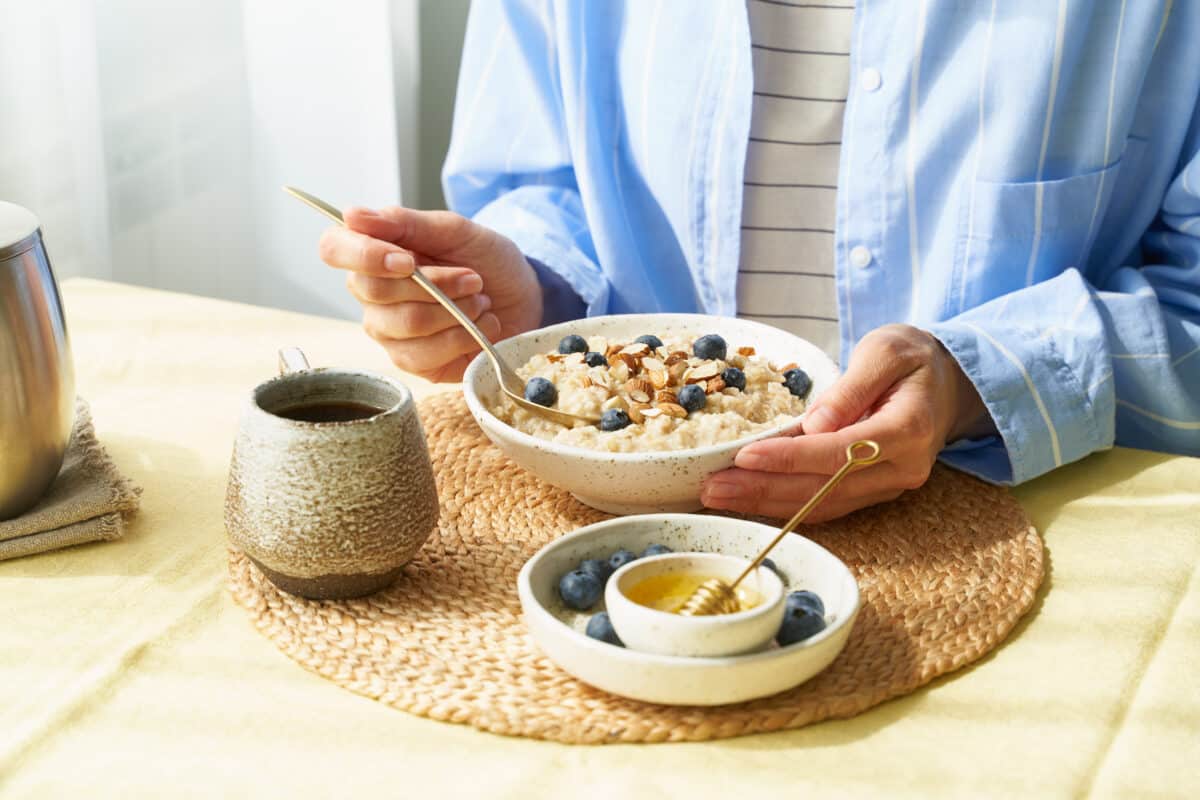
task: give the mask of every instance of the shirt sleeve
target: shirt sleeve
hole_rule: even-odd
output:
[[[999,431],[999,438],[956,443],[940,455],[944,462],[992,482],[1018,484],[1114,444],[1200,456],[1200,124],[1195,124],[1181,168],[1168,187],[1158,218],[1142,240],[1143,265],[1122,267],[1094,286],[1076,268],[927,328],[948,348],[979,392]]]
[[[456,99],[451,141],[442,177],[447,203],[454,210],[512,239],[531,262],[542,284],[545,296],[544,324],[606,311],[610,292],[608,283],[599,266],[576,179],[569,147],[557,53],[554,11],[550,0],[496,0],[471,4]]]

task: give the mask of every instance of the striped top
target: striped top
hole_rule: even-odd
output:
[[[840,355],[834,257],[834,231],[837,181],[842,124],[848,89],[853,9],[851,0],[827,0],[822,4],[795,4],[774,0],[748,0],[752,48],[754,87],[750,135],[746,156],[737,298],[738,314],[786,329],[814,342],[836,360]]]

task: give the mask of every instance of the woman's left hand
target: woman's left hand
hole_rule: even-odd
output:
[[[917,488],[926,482],[938,454],[947,443],[963,438],[977,438],[996,432],[979,394],[953,358],[933,335],[909,325],[889,325],[872,331],[854,348],[847,371],[807,409],[802,435],[761,440],[739,450],[732,468],[711,476],[703,485],[701,499],[707,507],[780,518],[790,517],[845,463],[847,445],[864,438],[878,441],[883,453],[880,462],[849,474],[806,520],[811,523],[835,518],[863,507],[898,497],[904,490]]]

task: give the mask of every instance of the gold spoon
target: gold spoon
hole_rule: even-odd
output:
[[[873,440],[860,440],[849,445],[846,450],[847,461],[795,515],[788,521],[774,538],[731,584],[717,578],[709,579],[699,586],[678,611],[681,615],[700,616],[734,613],[740,610],[740,603],[735,591],[736,587],[748,574],[757,569],[773,548],[790,532],[827,496],[846,474],[856,467],[870,465],[879,460],[881,453],[881,447]],[[869,454],[855,457],[854,450],[868,447]]]
[[[542,416],[564,425],[571,426],[577,421],[593,425],[600,421],[598,417],[570,413],[547,407],[532,402],[524,398],[524,382],[506,363],[483,333],[465,313],[419,270],[412,273],[411,278],[437,301],[476,341],[487,355],[498,377],[501,389],[513,402]],[[343,226],[345,222],[340,210],[314,196],[295,187],[283,186],[286,192]]]

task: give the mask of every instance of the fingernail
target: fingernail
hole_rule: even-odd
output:
[[[705,490],[705,495],[711,499],[727,499],[735,497],[739,495],[739,489],[737,485],[733,483],[722,481],[712,481],[707,486]]]
[[[767,459],[759,453],[743,450],[735,456],[735,466],[742,468],[754,470],[766,468],[767,464]]]
[[[358,208],[356,213],[362,216],[370,217],[374,218],[380,216],[377,212],[372,209],[368,208]]]
[[[837,420],[835,414],[826,407],[821,406],[809,412],[805,417],[804,428],[806,432],[817,433],[824,433],[834,431],[837,427]]]
[[[412,273],[412,262],[411,257],[403,253],[394,252],[386,254],[384,258],[384,266],[387,271]]]
[[[481,311],[486,311],[492,307],[492,300],[489,295],[483,294],[479,295],[481,307]]]
[[[456,292],[462,296],[476,293],[481,291],[483,287],[482,279],[477,274],[471,274],[459,278],[456,285]]]

